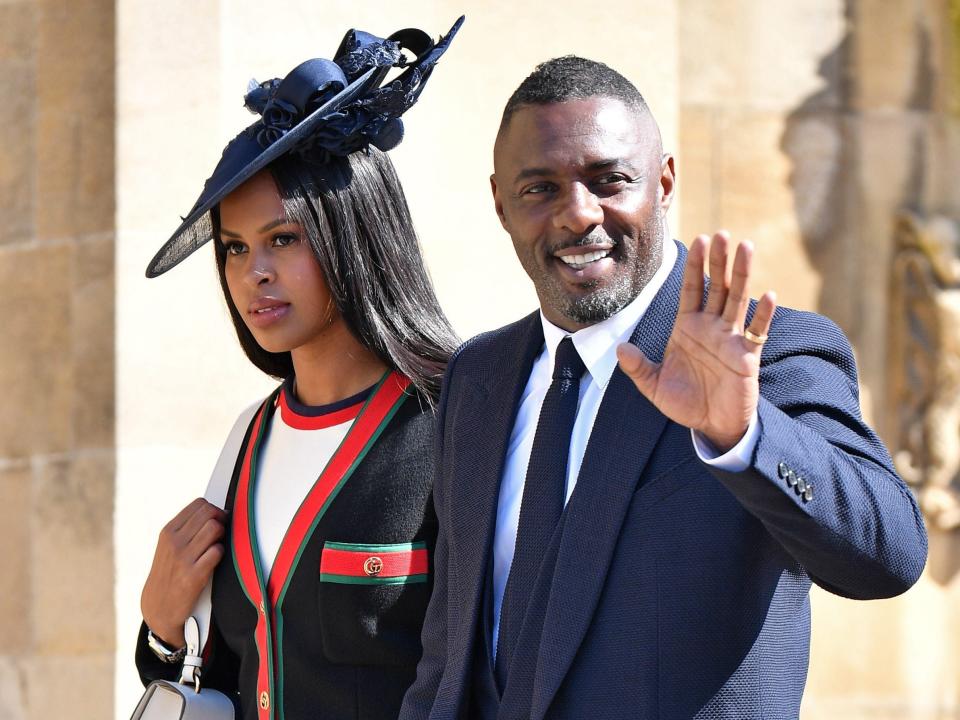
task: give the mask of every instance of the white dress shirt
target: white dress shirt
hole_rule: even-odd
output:
[[[627,341],[674,267],[678,254],[675,242],[667,241],[664,245],[662,265],[636,298],[616,314],[601,322],[571,334],[551,323],[541,314],[545,343],[534,364],[521,398],[516,420],[510,437],[499,494],[493,552],[493,626],[492,649],[496,653],[502,601],[515,549],[520,511],[526,474],[542,403],[551,382],[556,349],[563,337],[570,336],[587,369],[580,382],[577,415],[571,437],[567,473],[565,502],[569,500],[575,486],[588,441],[603,395],[617,365],[616,346]],[[749,464],[758,436],[756,412],[744,437],[728,453],[718,456],[708,441],[693,433],[693,445],[701,460],[733,472],[745,469]]]

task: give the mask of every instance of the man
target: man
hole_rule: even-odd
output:
[[[860,418],[853,353],[837,327],[820,316],[778,308],[771,293],[751,304],[748,293],[752,247],[740,242],[728,274],[731,243],[725,233],[695,239],[690,251],[664,237],[664,217],[674,193],[674,159],[662,151],[657,125],[636,88],[605,65],[569,56],[541,64],[508,101],[495,147],[492,185],[497,213],[538,293],[540,312],[468,342],[450,364],[440,408],[440,452],[435,498],[441,529],[435,556],[435,587],[423,633],[424,654],[400,718],[797,718],[808,662],[810,581],[840,595],[861,599],[896,596],[916,581],[926,560],[926,536],[917,507],[881,443]],[[713,280],[705,289],[704,262]]]

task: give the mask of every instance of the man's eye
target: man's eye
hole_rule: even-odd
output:
[[[246,247],[243,243],[236,241],[231,241],[224,244],[227,255],[239,255],[246,252]]]
[[[273,243],[275,247],[285,247],[294,244],[300,239],[296,234],[288,233],[280,233],[282,234],[275,235],[273,239]]]
[[[610,185],[625,182],[629,182],[629,179],[623,175],[618,173],[610,173],[596,178],[595,183],[599,185]]]
[[[552,183],[543,183],[538,183],[526,186],[520,191],[520,195],[532,195],[548,193],[554,189]]]

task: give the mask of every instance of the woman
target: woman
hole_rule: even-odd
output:
[[[204,586],[213,575],[213,624],[202,683],[235,697],[242,718],[395,718],[420,656],[419,633],[430,590],[429,564],[437,529],[430,502],[433,454],[433,407],[446,361],[456,342],[427,277],[400,184],[385,152],[403,136],[399,116],[414,103],[430,72],[459,27],[460,20],[436,46],[422,33],[405,29],[385,41],[363,33],[348,33],[333,62],[309,60],[284,78],[253,87],[245,100],[262,117],[230,143],[191,214],[151,262],[147,275],[162,274],[212,237],[223,291],[243,350],[259,369],[284,381],[248,422],[223,511],[200,499],[190,504],[163,529],[142,597],[143,624],[136,662],[144,681],[177,678],[185,644],[183,626]],[[408,67],[399,78],[381,87],[387,69],[398,64]],[[402,61],[400,45],[417,56],[411,64]]]

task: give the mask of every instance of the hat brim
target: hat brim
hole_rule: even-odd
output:
[[[313,112],[275,142],[262,151],[228,180],[224,182],[208,197],[202,198],[167,241],[154,256],[148,265],[146,272],[147,278],[154,278],[170,270],[203,245],[212,239],[212,232],[191,233],[192,237],[185,242],[184,236],[218,204],[228,195],[275,160],[291,150],[302,140],[311,134],[326,117],[368,90],[368,84],[379,69],[374,67],[366,72]]]

